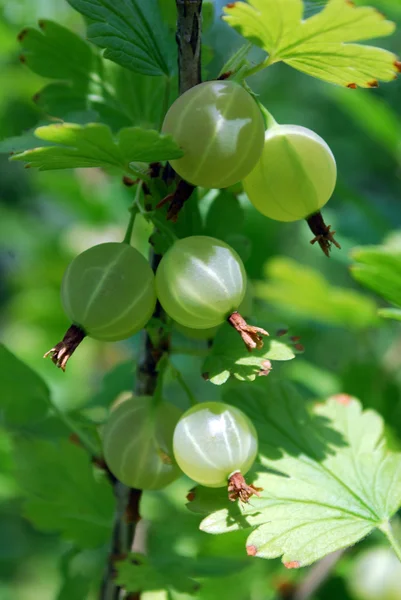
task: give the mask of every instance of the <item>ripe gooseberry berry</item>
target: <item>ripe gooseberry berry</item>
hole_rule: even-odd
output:
[[[180,471],[175,461],[172,448],[173,432],[181,414],[180,410],[172,404],[163,402],[155,407],[152,397],[144,396],[127,399],[112,411],[102,431],[103,452],[106,463],[112,474],[125,485],[139,489],[161,489],[174,480],[180,475]]]
[[[70,320],[92,338],[105,341],[115,341],[127,338],[141,329],[151,317],[156,303],[156,296],[153,271],[146,260],[140,252],[128,244],[111,242],[98,245],[90,248],[79,255],[71,262],[66,271],[62,283],[61,294],[63,307]]]
[[[295,125],[280,125],[276,124],[266,131],[264,147],[261,157],[255,167],[243,181],[244,189],[249,199],[256,209],[264,215],[274,220],[290,222],[306,218],[319,211],[329,200],[335,188],[337,170],[334,156],[326,142],[318,135],[309,129]]]
[[[230,186],[244,178],[254,167],[261,155],[265,130],[263,118],[256,102],[242,86],[232,81],[210,81],[199,84],[187,91],[176,100],[166,114],[162,128],[162,132],[171,134],[184,152],[184,157],[169,161],[175,171],[185,180],[194,185],[210,188],[221,188]]]
[[[72,354],[86,335],[98,340],[115,341],[126,339],[140,330],[147,322],[153,313],[156,303],[155,279],[154,274],[148,263],[138,250],[125,243],[116,243],[112,242],[98,245],[88,249],[74,259],[67,268],[63,278],[61,292],[62,304],[67,315],[73,323],[64,336],[63,340],[46,353],[45,357],[50,356],[55,364],[63,370]]]
[[[180,324],[191,329],[205,329],[217,326],[224,322],[239,306],[245,294],[246,286],[246,274],[242,261],[236,252],[224,242],[208,236],[190,236],[176,241],[163,257],[156,272],[156,287],[159,300],[167,314]]]
[[[238,408],[221,402],[207,402],[198,404],[192,407],[182,415],[174,431],[173,442],[174,455],[179,466],[184,473],[199,484],[209,487],[220,487],[227,486],[231,477],[239,472],[243,476],[252,466],[256,457],[258,448],[258,440],[256,431],[250,419]]]

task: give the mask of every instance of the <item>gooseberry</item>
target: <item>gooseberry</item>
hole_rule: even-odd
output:
[[[103,429],[102,436],[104,458],[108,467],[113,475],[124,484],[139,489],[159,489],[164,487],[180,475],[180,471],[175,461],[172,448],[173,432],[181,414],[180,410],[172,404],[163,402],[155,407],[151,397],[144,396],[129,399],[123,402],[112,411]]]
[[[334,156],[326,142],[318,135],[309,129],[295,125],[276,125],[266,131],[263,151],[260,159],[254,168],[243,181],[244,189],[249,199],[256,209],[269,218],[280,221],[294,221],[306,218],[319,211],[329,200],[334,190],[336,182],[336,164]]]
[[[262,153],[265,126],[259,107],[249,93],[238,83],[231,81],[210,81],[199,84],[187,91],[174,102],[165,116],[162,131],[171,134],[184,152],[184,157],[169,161],[175,171],[185,180],[194,185],[210,188],[221,188],[230,186],[244,178],[254,168]]]
[[[61,292],[63,307],[69,319],[89,336],[97,340],[112,341],[122,340],[129,337],[141,329],[151,317],[156,303],[156,296],[153,270],[139,251],[127,244],[110,242],[94,246],[77,256],[69,265],[64,275]]]
[[[219,402],[207,402],[198,404],[192,407],[182,415],[174,431],[173,443],[174,455],[179,466],[184,473],[199,484],[210,487],[220,487],[227,486],[230,476],[239,471],[243,476],[251,467],[257,454],[258,442],[256,430],[248,417],[239,409],[233,406]]]
[[[242,261],[235,251],[224,242],[208,236],[192,236],[176,241],[162,258],[156,273],[156,287],[159,300],[167,314],[180,324],[191,329],[203,329],[210,328],[220,325],[237,309],[244,297],[246,288],[246,275]]]

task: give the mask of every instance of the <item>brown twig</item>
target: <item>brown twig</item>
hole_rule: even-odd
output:
[[[202,0],[176,0],[177,12],[177,22],[176,39],[178,47],[179,77],[179,89],[181,95],[188,90],[201,82],[201,18]],[[183,180],[179,180],[176,190],[164,198],[159,206],[169,203],[167,218],[175,223],[179,213],[186,201],[190,198],[195,187]]]
[[[136,526],[140,519],[139,505],[141,496],[141,490],[133,490],[118,482],[115,486],[117,505],[111,547],[104,577],[100,600],[119,600],[126,594],[115,582],[115,560],[124,556],[130,551],[135,543],[135,534]],[[181,94],[201,81],[201,66],[200,62],[201,48],[201,14],[202,0],[176,0],[177,8],[177,32],[176,36],[179,52],[179,77]],[[165,314],[158,302],[153,316],[161,322],[161,326],[158,332],[151,338],[147,332],[143,333],[139,357],[134,391],[135,395],[153,395],[156,388],[158,375],[157,369],[159,360],[165,352],[169,352],[169,335],[162,325],[165,319]],[[152,252],[150,262],[155,271],[162,257]],[[136,600],[140,598],[139,594],[129,594],[130,600]],[[177,208],[177,203],[173,209]]]

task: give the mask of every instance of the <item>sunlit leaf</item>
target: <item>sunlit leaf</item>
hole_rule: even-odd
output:
[[[323,10],[306,19],[303,19],[304,6],[301,0],[249,0],[248,4],[241,2],[230,3],[225,8],[225,20],[244,37],[267,52],[269,56],[266,66],[281,61],[303,72],[328,82],[350,87],[376,87],[379,80],[388,81],[394,79],[399,69],[396,55],[384,49],[356,44],[354,42],[390,35],[396,27],[374,8],[356,6],[346,0],[329,0]]]
[[[34,132],[38,138],[57,145],[47,147],[35,148],[13,156],[11,160],[18,160],[26,162],[32,167],[36,167],[40,170],[48,170],[72,168],[100,167],[128,172],[130,163],[135,161],[142,162],[154,162],[182,156],[182,152],[170,136],[161,134],[154,130],[147,130],[135,127],[122,129],[115,140],[108,126],[101,124],[89,124],[85,126],[65,123],[40,127]]]
[[[259,460],[248,479],[263,490],[260,498],[253,498],[249,504],[234,506],[225,498],[226,507],[218,509],[223,500],[221,494],[216,496],[216,510],[202,521],[201,529],[214,534],[249,527],[253,529],[247,541],[247,550],[250,555],[265,558],[281,557],[285,565],[291,568],[309,565],[329,553],[354,544],[376,528],[387,529],[389,520],[401,505],[401,455],[388,451],[383,434],[383,419],[373,411],[363,411],[359,401],[345,394],[334,396],[324,403],[316,404],[311,412],[296,390],[287,384],[274,384],[265,380],[264,384],[240,386],[226,394],[225,400],[238,406],[250,416],[258,431],[260,446]],[[208,507],[213,507],[213,492],[209,492]],[[198,498],[197,512],[202,512],[201,502]]]
[[[295,355],[292,343],[282,338],[276,339],[268,337],[264,338],[264,347],[260,350],[255,349],[250,354],[238,333],[229,324],[224,324],[219,329],[214,339],[212,348],[202,367],[203,377],[216,385],[221,385],[226,382],[231,375],[241,381],[253,381],[259,376],[268,374],[271,367],[269,361],[284,361],[293,359]]]
[[[387,300],[401,308],[401,248],[388,245],[370,246],[358,248],[353,251],[352,256],[356,262],[351,268],[351,272],[355,279]],[[378,312],[382,317],[400,320],[401,311],[394,309],[383,309]]]
[[[283,257],[277,257],[267,263],[265,269],[267,281],[256,282],[254,286],[255,296],[266,300],[282,312],[309,319],[325,324],[329,323],[357,329],[371,326],[377,324],[376,306],[374,302],[362,294],[350,289],[332,286],[317,270]]]

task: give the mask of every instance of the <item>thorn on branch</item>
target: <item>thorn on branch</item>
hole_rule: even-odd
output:
[[[262,336],[269,336],[268,332],[261,328],[249,325],[241,315],[236,310],[227,319],[228,323],[237,331],[238,331],[248,350],[251,351],[255,349],[262,349],[264,344]]]
[[[160,208],[167,204],[169,204],[167,215],[167,220],[171,220],[172,222],[176,222],[180,211],[184,205],[186,201],[190,198],[195,187],[184,180],[182,178],[178,183],[175,191],[168,195],[164,198],[157,204],[156,208]]]
[[[67,331],[62,341],[57,344],[52,349],[45,353],[44,358],[51,357],[51,359],[55,365],[65,371],[67,363],[70,358],[76,349],[80,344],[86,335],[84,331],[79,327],[75,325],[71,325]]]
[[[336,232],[331,230],[331,225],[327,226],[325,223],[321,212],[317,212],[306,219],[307,222],[311,230],[315,236],[310,242],[312,245],[317,242],[326,256],[329,257],[331,249],[331,245],[334,244],[338,249],[342,249],[341,248],[340,244],[335,240],[334,236]]]

